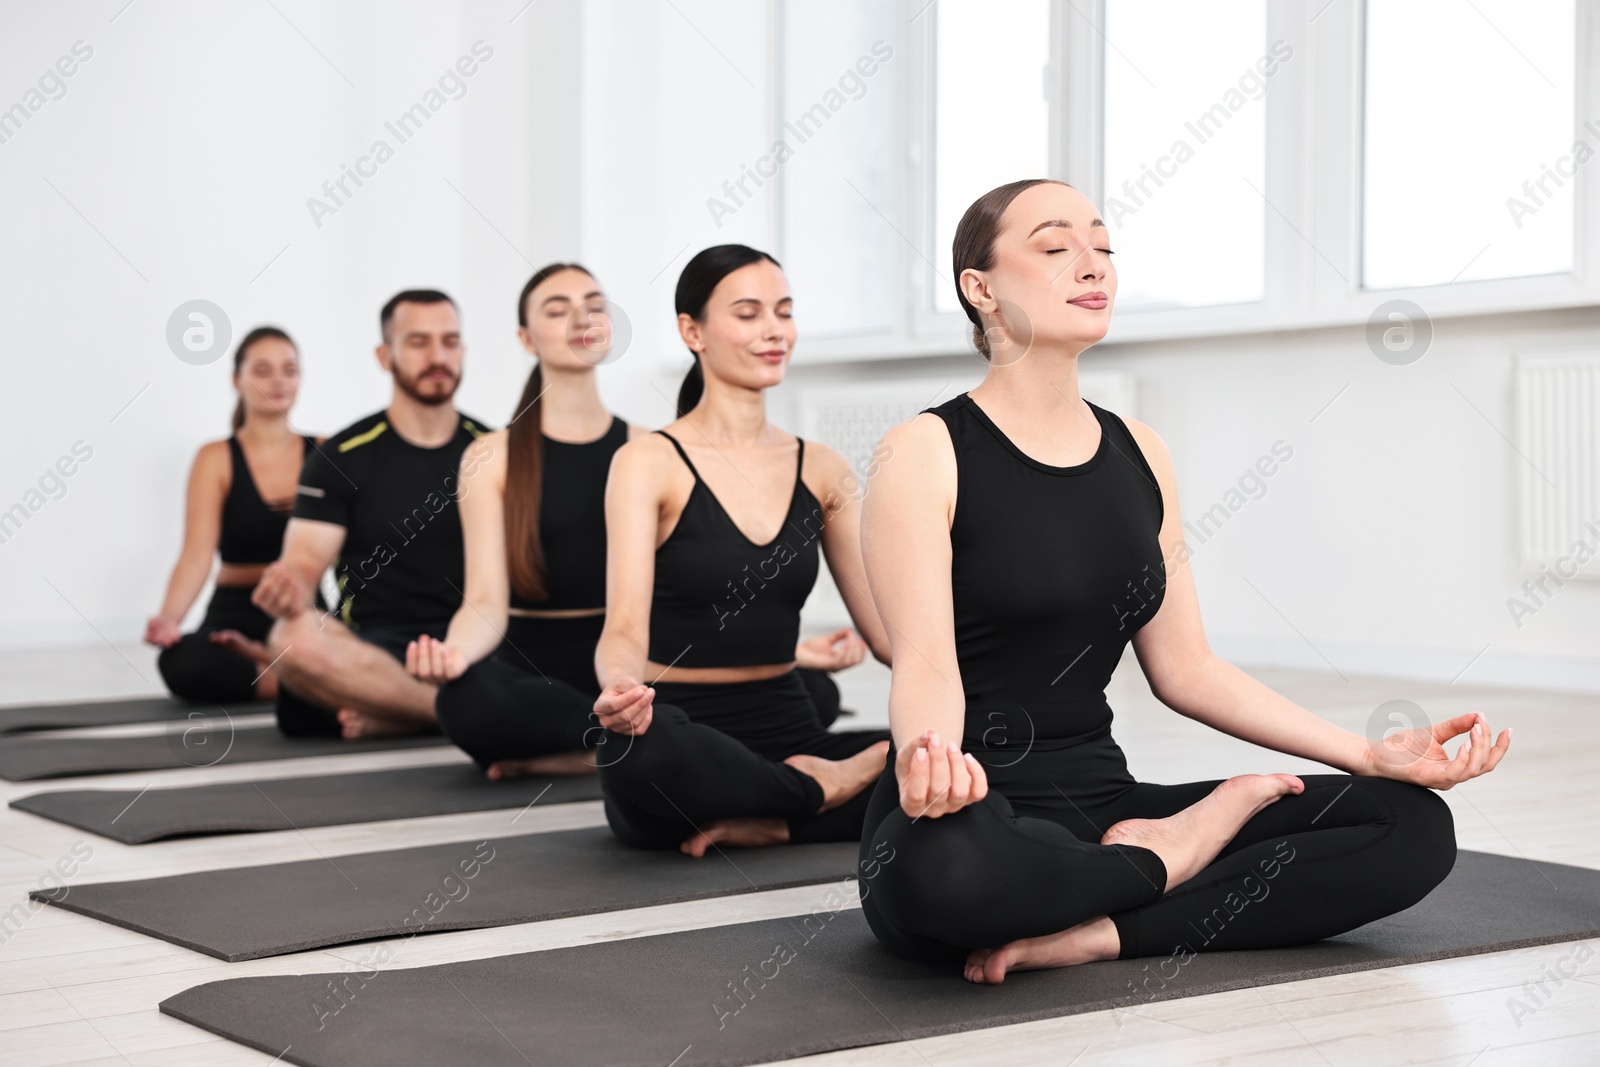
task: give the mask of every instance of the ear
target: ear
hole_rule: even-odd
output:
[[[702,351],[704,346],[704,340],[701,325],[686,313],[681,313],[678,317],[678,327],[681,338],[687,347],[697,352]]]
[[[525,350],[535,358],[539,358],[539,354],[534,345],[529,328],[520,326],[517,330],[517,336],[520,343]]]
[[[998,301],[990,289],[985,276],[982,272],[967,267],[962,273],[958,281],[961,292],[972,306],[982,314],[991,314],[997,309]]]
[[[392,362],[390,349],[387,343],[382,343],[375,347],[374,354],[380,368],[387,372],[392,372]]]

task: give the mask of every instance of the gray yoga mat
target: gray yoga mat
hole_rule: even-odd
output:
[[[231,869],[132,881],[86,884],[33,892],[33,898],[232,962],[409,933],[490,927],[846,879],[855,871],[858,847],[855,842],[791,845],[712,851],[698,861],[675,850],[641,851],[621,845],[604,826]]]
[[[451,764],[249,782],[229,782],[170,789],[128,790],[75,789],[33,794],[12,801],[9,806],[128,844],[142,844],[174,837],[272,831],[369,822],[600,799],[602,795],[597,775],[551,777],[533,776],[492,783],[476,765]]]
[[[184,719],[192,713],[220,717],[225,713],[240,714],[272,713],[273,705],[269,702],[238,705],[225,709],[216,705],[188,703],[168,696],[158,696],[89,702],[58,703],[0,708],[0,735],[42,730],[118,725]]]
[[[328,755],[440,746],[450,743],[439,734],[351,741],[328,738],[286,738],[273,726],[240,727],[225,717],[175,720],[162,734],[122,738],[0,738],[0,780],[25,781],[56,777],[205,766]]]
[[[811,914],[411,969],[384,966],[382,954],[337,973],[223,980],[191,988],[160,1003],[163,1012],[288,1062],[313,1067],[471,1063],[478,1067],[562,1067],[583,1064],[731,1067],[1235,989],[1595,936],[1600,905],[1600,872],[1464,851],[1448,879],[1421,904],[1345,935],[1295,948],[1195,954],[1180,966],[1159,967],[1161,958],[1109,961],[1065,969],[1013,973],[999,986],[969,985],[954,967],[916,963],[892,956],[872,938],[859,908],[844,908],[836,887],[819,887]]]

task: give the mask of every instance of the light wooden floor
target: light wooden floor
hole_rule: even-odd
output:
[[[1554,987],[1535,1013],[1516,1019],[1509,1002],[1528,998],[1522,987],[1580,945],[1557,945],[1225,993],[793,1060],[819,1065],[1101,1065],[1137,1060],[1141,1065],[1418,1065],[1591,1064],[1600,1062],[1600,959],[1592,942],[1577,977]],[[74,914],[43,907],[0,947],[0,1065],[267,1065],[272,1059],[158,1014],[158,1001],[189,986],[224,977],[342,970],[372,950],[365,944],[232,965]],[[1593,773],[1600,742],[1600,696],[1413,684],[1297,672],[1251,672],[1311,709],[1360,733],[1378,704],[1397,697],[1416,701],[1434,721],[1473,708],[1485,712],[1492,727],[1516,726],[1514,749],[1496,773],[1444,794],[1455,814],[1460,847],[1600,868],[1600,782]],[[520,832],[604,824],[598,802],[541,809],[489,812],[375,824],[125,846],[7,809],[0,809],[0,913],[26,897],[49,867],[81,841],[93,848],[75,883],[284,861]],[[395,967],[411,967],[801,913],[827,892],[816,886],[487,930],[452,932],[392,943]],[[1119,739],[1140,779],[1173,782],[1255,771],[1326,769],[1247,746],[1175,716],[1154,701],[1130,657],[1112,684]],[[0,692],[7,703],[148,693],[155,674],[147,649],[100,647],[57,652],[0,654]],[[84,785],[122,788],[279,777],[460,759],[444,750],[318,759],[24,784],[0,783],[0,802],[48,788]],[[872,663],[842,676],[847,704],[863,711],[846,725],[884,724],[887,671]]]

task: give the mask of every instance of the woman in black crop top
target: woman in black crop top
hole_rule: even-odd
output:
[[[287,420],[299,387],[299,356],[288,334],[273,327],[259,327],[242,339],[235,352],[233,382],[240,396],[233,415],[233,436],[201,446],[189,476],[183,546],[169,580],[161,612],[148,621],[144,641],[162,649],[157,665],[171,693],[192,701],[239,703],[276,696],[276,680],[260,663],[272,619],[251,603],[251,593],[265,565],[277,559],[304,456],[319,440],[294,433]],[[209,578],[214,555],[222,558],[213,593],[199,628],[183,635],[180,624]]]
[[[845,631],[797,645],[800,611],[818,572],[820,546],[867,646],[887,663],[887,642],[864,579],[858,541],[857,483],[844,457],[824,446],[799,440],[766,422],[765,390],[780,383],[796,337],[787,282],[772,257],[739,244],[706,248],[687,264],[675,290],[679,330],[696,360],[678,400],[679,420],[620,449],[607,487],[608,613],[595,661],[603,691],[593,709],[604,731],[597,754],[608,822],[621,841],[639,848],[672,848],[700,857],[710,845],[857,839],[869,784],[882,769],[888,734],[882,729],[831,733],[822,726],[798,665],[832,669],[860,659],[860,640]]]
[[[969,207],[953,240],[954,277],[989,370],[980,386],[893,429],[884,439],[895,458],[874,477],[862,520],[866,565],[895,650],[890,704],[895,750],[870,798],[857,876],[866,920],[885,947],[916,959],[962,963],[971,982],[1000,982],[1008,971],[1156,954],[1174,962],[1202,950],[1283,947],[1332,936],[1413,905],[1445,879],[1456,857],[1451,811],[1435,792],[1492,769],[1510,744],[1475,713],[1371,742],[1307,712],[1215,656],[1205,639],[1187,559],[1171,461],[1155,431],[1080,398],[1077,356],[1104,336],[1117,284],[1105,228],[1090,201],[1064,182],[1026,181],[997,188]],[[1130,640],[1155,694],[1175,711],[1243,740],[1340,768],[1346,774],[1258,775],[1164,786],[1136,781],[1114,739],[1104,688]],[[1470,735],[1452,759],[1441,743],[1462,732]]]
[[[495,779],[530,773],[593,773],[593,703],[600,688],[594,677],[594,651],[605,615],[605,563],[604,488],[612,457],[633,433],[628,424],[605,409],[596,387],[595,368],[612,357],[612,327],[605,297],[594,277],[577,264],[555,263],[538,270],[518,298],[518,340],[536,361],[507,429],[483,435],[463,453],[458,497],[465,547],[465,596],[442,642],[423,634],[407,648],[406,666],[415,677],[440,685],[435,707],[440,729]]]

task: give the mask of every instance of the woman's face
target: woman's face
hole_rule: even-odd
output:
[[[769,260],[760,260],[729,273],[715,287],[698,322],[687,314],[679,315],[680,334],[687,345],[698,352],[705,374],[733,384],[758,389],[780,384],[797,337],[789,289],[783,271]]]
[[[528,294],[524,311],[528,326],[519,328],[519,338],[526,349],[551,366],[573,370],[596,366],[605,361],[613,340],[612,324],[606,300],[596,280],[584,271],[569,269],[557,272],[544,280]]]
[[[1105,337],[1116,293],[1117,275],[1111,260],[1109,234],[1093,204],[1077,190],[1054,182],[1030,187],[1015,197],[1003,215],[990,271],[963,271],[963,292],[981,313],[996,364],[1021,359],[1031,348],[1068,348],[1079,352]]]
[[[263,416],[285,416],[295,403],[300,382],[298,357],[295,347],[284,339],[267,337],[252,343],[234,377],[234,382],[248,413],[257,413]]]

